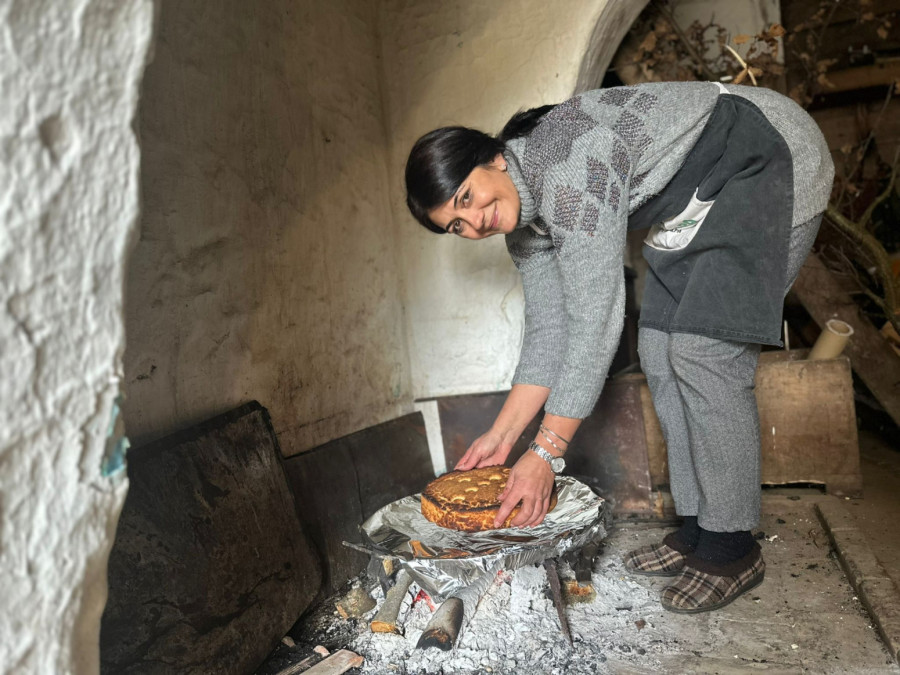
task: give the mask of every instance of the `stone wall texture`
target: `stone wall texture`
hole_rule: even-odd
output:
[[[97,673],[99,622],[106,596],[106,562],[126,487],[122,471],[106,477],[100,472],[114,400],[118,393],[124,337],[122,304],[125,261],[137,225],[139,152],[132,126],[152,31],[154,7],[151,0],[0,0],[0,299],[0,563],[0,673]]]
[[[523,318],[523,297],[519,277],[499,236],[482,243],[429,233],[415,222],[406,210],[402,171],[410,148],[419,136],[439,126],[461,124],[496,133],[517,110],[561,101],[571,96],[597,20],[609,0],[568,0],[564,3],[529,0],[434,2],[419,0],[383,0],[379,23],[382,42],[387,126],[392,140],[388,167],[398,249],[402,266],[413,396],[421,398],[507,389],[518,360]]]
[[[156,56],[146,73],[141,109],[143,217],[139,243],[130,265],[127,296],[126,415],[129,431],[141,443],[256,398],[269,410],[284,454],[290,455],[412,410],[398,258],[388,194],[387,143],[379,79],[376,4],[365,0],[296,0],[190,2],[161,0]]]

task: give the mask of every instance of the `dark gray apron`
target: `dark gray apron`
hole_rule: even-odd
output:
[[[784,140],[756,106],[743,98],[721,93],[702,134],[683,165],[666,187],[629,217],[629,229],[641,229],[657,224],[650,235],[679,237],[697,227],[688,244],[674,250],[660,250],[645,243],[643,253],[650,269],[645,287],[639,325],[667,332],[684,332],[737,341],[781,345],[781,323],[793,205],[792,157]],[[709,202],[699,225],[691,217],[672,223],[671,219],[696,203],[692,199]],[[658,223],[670,221],[662,233]]]

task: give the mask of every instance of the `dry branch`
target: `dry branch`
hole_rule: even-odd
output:
[[[897,313],[898,307],[897,300],[898,292],[897,283],[892,273],[891,262],[886,250],[879,240],[866,229],[877,207],[893,194],[899,162],[895,158],[890,179],[886,188],[867,208],[863,215],[858,221],[854,221],[840,213],[834,205],[829,204],[826,211],[827,218],[843,233],[850,237],[854,242],[873,262],[877,276],[880,281],[884,296],[882,299],[864,287],[864,292],[878,304],[885,313],[889,322],[900,332],[900,318]]]

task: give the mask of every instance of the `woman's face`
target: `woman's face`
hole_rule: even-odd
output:
[[[517,225],[520,211],[520,201],[518,193],[506,170],[506,160],[499,153],[489,165],[476,167],[462,183],[452,198],[438,207],[427,212],[433,223],[449,232],[470,239],[482,239],[492,235],[511,233]]]

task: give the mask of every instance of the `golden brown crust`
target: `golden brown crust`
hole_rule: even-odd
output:
[[[494,529],[494,521],[500,509],[499,497],[506,485],[509,475],[509,468],[501,466],[493,466],[465,471],[454,471],[437,478],[426,486],[421,498],[421,509],[424,516],[429,520],[443,527],[460,531],[472,532]],[[508,527],[521,508],[518,504],[503,523],[502,528]],[[556,505],[557,498],[554,484],[554,490],[551,496],[550,510]]]

